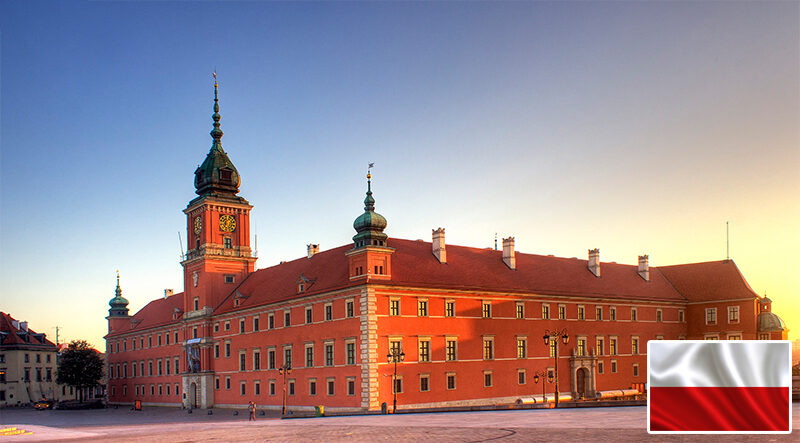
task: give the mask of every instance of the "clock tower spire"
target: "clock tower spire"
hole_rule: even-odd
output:
[[[212,145],[204,161],[195,171],[194,184],[197,197],[190,201],[186,209],[188,248],[186,258],[182,263],[184,270],[185,313],[198,311],[197,316],[208,315],[253,270],[256,259],[250,249],[249,214],[252,207],[244,198],[238,195],[241,180],[238,172],[222,146],[221,140],[223,133],[220,127],[219,87],[214,73],[213,128],[210,133],[212,140]]]

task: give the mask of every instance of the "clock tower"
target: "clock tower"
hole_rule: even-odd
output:
[[[253,272],[256,259],[251,252],[249,214],[252,207],[244,198],[239,196],[240,175],[221,145],[222,132],[219,121],[218,84],[214,79],[213,129],[210,133],[213,140],[212,146],[205,159],[195,172],[194,183],[198,197],[194,198],[183,211],[187,217],[187,234],[188,244],[186,257],[181,263],[184,268],[184,286],[185,298],[184,313],[191,317],[208,315],[224,298],[230,294],[249,273]]]

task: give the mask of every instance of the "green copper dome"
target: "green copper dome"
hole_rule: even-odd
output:
[[[221,139],[223,135],[219,122],[221,118],[219,111],[217,84],[215,80],[214,89],[214,99],[213,128],[210,134],[213,140],[212,146],[205,160],[196,170],[194,183],[198,195],[212,194],[217,195],[234,195],[238,193],[240,184],[240,177],[237,170],[222,148]]]
[[[386,241],[388,237],[383,231],[387,225],[386,219],[381,215],[375,212],[375,200],[372,195],[371,186],[371,175],[368,174],[368,188],[364,202],[364,213],[357,217],[354,222],[353,226],[357,233],[353,238],[356,248],[367,246],[386,246]]]
[[[111,308],[109,311],[109,316],[128,316],[128,310],[127,305],[129,304],[128,300],[122,297],[122,291],[119,282],[119,273],[117,273],[117,284],[115,292],[115,297],[110,300],[109,304]]]

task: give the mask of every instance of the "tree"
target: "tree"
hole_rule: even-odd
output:
[[[82,388],[87,387],[92,388],[96,386],[103,376],[104,362],[97,351],[90,346],[85,340],[73,340],[65,351],[63,351],[59,358],[56,380],[58,384],[64,384],[75,387],[79,392],[79,401],[83,402],[83,397]]]

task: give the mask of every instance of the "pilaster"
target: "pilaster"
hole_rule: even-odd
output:
[[[376,300],[375,290],[366,286],[361,290],[360,303],[360,309],[361,359],[362,409],[369,410],[375,410],[379,409],[378,389],[378,382],[377,327]]]

